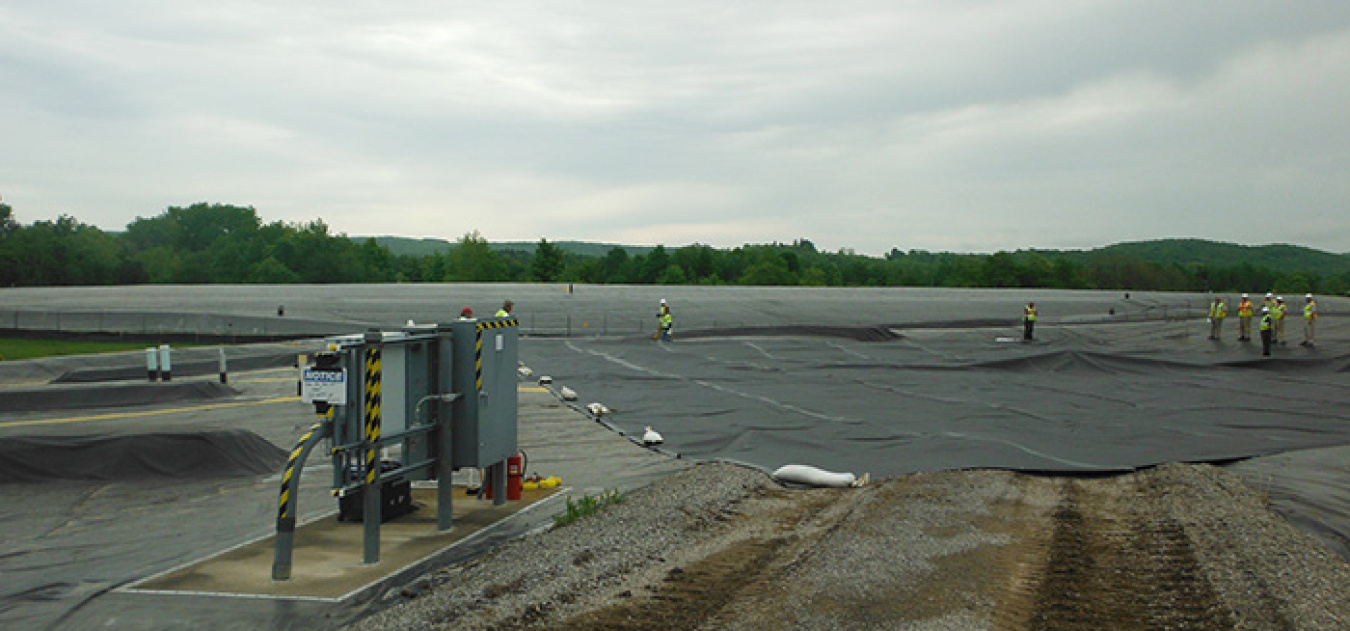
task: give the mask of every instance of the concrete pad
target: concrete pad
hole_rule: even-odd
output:
[[[368,565],[362,562],[364,524],[338,521],[336,514],[299,526],[296,531],[291,580],[276,581],[271,578],[276,538],[270,535],[203,560],[132,584],[127,591],[173,592],[262,597],[340,600],[423,562],[521,512],[528,511],[558,494],[559,488],[522,491],[522,500],[497,507],[489,500],[478,500],[457,487],[453,507],[454,525],[449,531],[437,532],[437,500],[435,488],[413,488],[417,511],[380,525],[380,562]]]

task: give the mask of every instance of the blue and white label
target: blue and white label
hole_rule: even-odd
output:
[[[337,371],[307,368],[301,371],[301,397],[303,402],[310,403],[317,401],[325,402],[331,405],[347,405],[347,374],[345,369]]]

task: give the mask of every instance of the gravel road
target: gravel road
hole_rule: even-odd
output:
[[[353,629],[934,629],[1350,629],[1350,565],[1270,510],[1264,497],[1227,471],[1208,465],[1171,464],[1126,475],[1084,478],[1038,476],[1001,471],[954,471],[903,476],[857,489],[784,489],[759,471],[709,463],[633,491],[597,515],[512,542],[476,562],[427,575],[394,597],[400,601],[357,623]]]

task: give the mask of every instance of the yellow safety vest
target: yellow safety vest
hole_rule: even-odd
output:
[[[1226,305],[1221,302],[1216,302],[1211,305],[1210,313],[1210,317],[1216,319],[1221,319],[1226,317]]]
[[[1311,320],[1317,317],[1316,301],[1308,301],[1304,307],[1304,318]]]
[[[1248,300],[1244,299],[1239,306],[1239,313],[1240,317],[1251,317],[1253,314],[1253,304]]]
[[[1027,307],[1024,309],[1025,313],[1025,319],[1033,322],[1037,320],[1037,312],[1036,308],[1032,307]]]
[[[1262,318],[1260,324],[1260,330],[1264,331],[1272,329],[1273,323],[1273,317],[1269,314],[1265,314]]]

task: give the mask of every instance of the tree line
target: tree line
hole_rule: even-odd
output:
[[[808,240],[720,249],[698,244],[669,249],[659,245],[640,255],[615,246],[602,256],[577,254],[542,239],[530,250],[497,250],[478,231],[467,233],[445,251],[422,255],[395,255],[372,238],[356,240],[332,232],[321,219],[305,223],[263,222],[254,208],[204,203],[170,208],[155,217],[134,219],[123,232],[106,232],[67,216],[22,226],[13,216],[11,207],[0,202],[0,286],[99,285],[142,284],[472,282],[555,282],[604,284],[733,285],[838,287],[887,286],[1091,289],[1345,294],[1350,283],[1350,266],[1328,270],[1324,253],[1305,269],[1293,263],[1276,268],[1236,259],[1229,264],[1184,259],[1206,242],[1150,242],[1141,247],[1170,252],[1171,261],[1147,260],[1118,245],[1091,251],[1027,251],[968,254],[894,249],[880,258],[847,251],[821,252]]]

